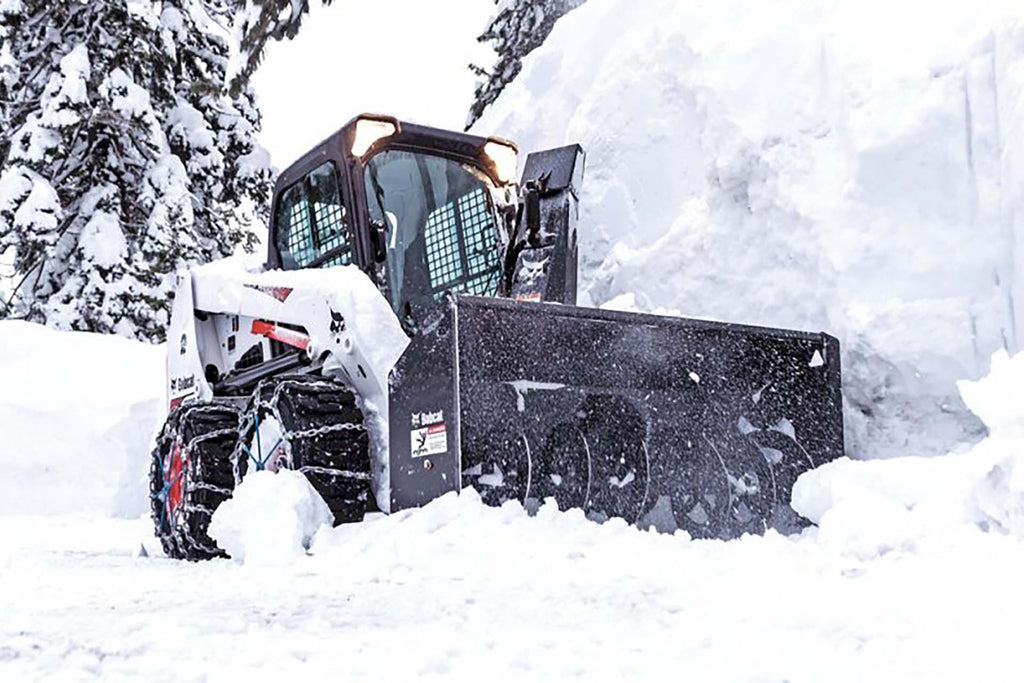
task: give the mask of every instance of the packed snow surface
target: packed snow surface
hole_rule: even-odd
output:
[[[982,437],[985,427],[962,404],[954,382],[985,375],[990,355],[1001,347],[1015,353],[1024,337],[1024,143],[1024,5],[1017,0],[921,3],[815,1],[782,3],[591,0],[560,19],[545,44],[525,58],[522,72],[473,129],[508,136],[527,151],[580,142],[588,154],[580,217],[581,289],[583,302],[744,323],[821,330],[837,335],[843,344],[848,453],[857,458],[940,453]]]
[[[70,679],[225,680],[328,676],[341,680],[479,680],[482,671],[497,680],[642,680],[679,676],[698,681],[1019,681],[1017,616],[1024,607],[1024,592],[1016,590],[1024,557],[1018,540],[965,527],[915,538],[915,543],[868,558],[842,552],[813,538],[751,537],[735,542],[701,541],[635,530],[617,522],[597,526],[577,512],[559,513],[549,506],[531,519],[517,505],[486,509],[473,495],[449,495],[419,510],[320,533],[310,556],[285,567],[242,566],[225,560],[192,565],[159,557],[148,539],[149,557],[137,557],[139,542],[149,537],[146,523],[9,518],[0,527],[0,562],[6,579],[0,586],[0,672],[5,680]]]
[[[788,538],[775,533],[729,541],[701,541],[629,527],[618,519],[596,525],[577,510],[560,512],[549,502],[533,517],[516,504],[487,508],[472,490],[445,496],[424,507],[333,529],[325,526],[323,504],[296,473],[253,473],[215,516],[214,535],[240,559],[190,563],[164,558],[148,518],[112,518],[130,485],[137,493],[133,515],[144,511],[148,437],[159,421],[160,350],[115,337],[49,331],[37,326],[0,322],[3,355],[0,417],[4,435],[0,479],[4,487],[0,526],[0,680],[178,680],[329,676],[343,680],[377,678],[478,681],[481,670],[498,680],[659,679],[684,673],[694,681],[1020,681],[1016,624],[1024,603],[1018,580],[1024,568],[1024,454],[1024,356],[996,355],[990,377],[960,385],[965,399],[992,432],[972,450],[941,457],[861,461],[844,459],[803,475],[794,494],[795,507],[820,525]],[[48,389],[60,377],[64,393]]]

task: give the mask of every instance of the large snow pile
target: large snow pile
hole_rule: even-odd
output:
[[[843,341],[849,453],[861,457],[943,453],[958,443],[976,441],[985,429],[958,398],[955,380],[983,376],[993,350],[1021,348],[1024,322],[1024,271],[1018,271],[1024,224],[1024,7],[1017,0],[950,3],[832,2],[773,3],[592,0],[561,19],[544,45],[525,59],[523,72],[473,130],[507,135],[529,150],[580,141],[588,152],[580,234],[584,301],[725,320],[831,331]]]
[[[74,512],[95,515],[138,516],[149,509],[147,481],[150,441],[162,415],[164,349],[119,337],[79,332],[57,332],[33,323],[6,321],[0,323],[0,514],[53,514]]]

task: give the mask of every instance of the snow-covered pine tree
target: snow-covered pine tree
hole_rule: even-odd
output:
[[[0,0],[0,131],[10,131],[11,100],[12,91],[16,83],[17,66],[11,51],[11,37],[18,29],[24,16],[24,9],[19,0]],[[9,145],[9,140],[6,135],[0,134],[0,162],[6,158]]]
[[[478,40],[491,43],[499,58],[490,71],[475,65],[470,67],[482,80],[478,82],[466,124],[467,130],[480,117],[487,106],[497,99],[501,92],[520,72],[523,58],[542,44],[552,30],[557,20],[571,10],[583,4],[586,0],[495,0],[499,10]]]
[[[266,208],[271,174],[268,156],[253,139],[260,123],[251,92],[244,88],[233,97],[223,93],[229,52],[226,33],[215,20],[224,16],[201,0],[166,0],[159,2],[127,0],[0,0],[0,74],[6,90],[0,163],[0,251],[14,261],[15,285],[0,314],[40,321],[59,328],[111,332],[159,341],[167,321],[175,269],[231,254],[237,245],[252,246],[251,224]]]
[[[261,61],[266,44],[271,40],[291,39],[297,35],[304,17],[309,11],[309,0],[221,0],[233,3],[235,15],[234,25],[236,38],[240,46],[240,63],[232,77],[232,92],[239,92],[247,83]],[[322,0],[324,6],[330,6],[333,0]]]

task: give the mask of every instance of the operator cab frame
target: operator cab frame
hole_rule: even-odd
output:
[[[268,239],[268,269],[300,269],[352,264],[367,273],[392,304],[403,325],[411,325],[428,305],[420,288],[438,298],[445,283],[435,275],[436,264],[453,256],[438,251],[442,232],[452,241],[449,246],[463,270],[488,258],[486,282],[478,277],[468,293],[495,295],[499,289],[505,249],[515,222],[517,187],[514,182],[518,150],[514,144],[502,138],[477,136],[398,121],[388,116],[364,114],[354,118],[287,168],[275,182]],[[408,178],[401,189],[426,203],[419,217],[422,226],[406,226],[389,199],[397,194],[377,178],[390,172],[391,178]],[[389,269],[404,267],[399,248],[417,251],[407,262],[425,272],[398,273],[398,282],[390,282]],[[498,243],[463,240],[467,229],[481,230],[489,215],[494,218],[487,228]],[[413,246],[400,242],[398,237],[419,238],[420,243]],[[408,299],[401,291],[403,282],[413,281]],[[466,291],[466,282],[456,282],[453,289]],[[499,275],[490,277],[496,262]]]

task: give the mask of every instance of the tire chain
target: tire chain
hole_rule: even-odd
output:
[[[240,419],[235,448],[232,457],[235,485],[239,484],[241,479],[238,464],[243,459],[255,460],[251,454],[246,454],[244,439],[251,429],[255,433],[257,426],[257,416],[261,410],[276,413],[281,394],[288,387],[324,389],[333,391],[339,389],[339,384],[330,380],[316,381],[286,380],[268,380],[275,382],[274,392],[269,400],[261,400],[262,389],[266,380],[260,382],[253,393],[253,402],[251,408],[246,410]],[[330,433],[342,431],[367,431],[363,424],[345,424],[331,425],[296,431],[287,431],[280,425],[282,441],[290,448],[290,444],[297,440],[312,439]],[[358,479],[369,479],[369,474],[329,468],[308,466],[300,468],[300,472],[310,471],[345,476]],[[288,451],[287,456],[290,464],[292,455]]]
[[[151,491],[150,498],[160,501],[163,515],[167,515],[167,497],[170,491],[166,488],[173,456],[173,445],[180,435],[182,428],[182,414],[186,409],[189,416],[207,414],[220,418],[223,414],[226,406],[222,404],[197,405],[191,404],[182,407],[172,429],[168,429],[169,422],[165,424],[157,440],[158,445],[154,453],[154,457],[161,449],[160,444],[167,444],[167,463],[161,462],[155,457],[152,467],[159,468],[160,479],[165,488],[157,492]],[[178,533],[182,534],[192,548],[212,556],[224,556],[223,551],[216,547],[211,548],[194,537],[189,523],[184,523],[178,526],[177,522],[181,515],[193,512],[201,512],[212,517],[213,511],[200,504],[183,503],[172,515],[166,517],[169,541],[178,547],[178,551],[188,557],[189,551],[174,538]],[[183,486],[210,491],[229,497],[233,490],[198,481],[191,480],[187,466],[195,450],[204,442],[229,435],[237,440],[237,428],[224,428],[199,434],[183,445],[179,452],[182,470],[178,476],[187,478]],[[153,521],[159,525],[159,521],[155,517]],[[163,539],[159,529],[157,535]],[[155,510],[150,512],[155,516]]]

